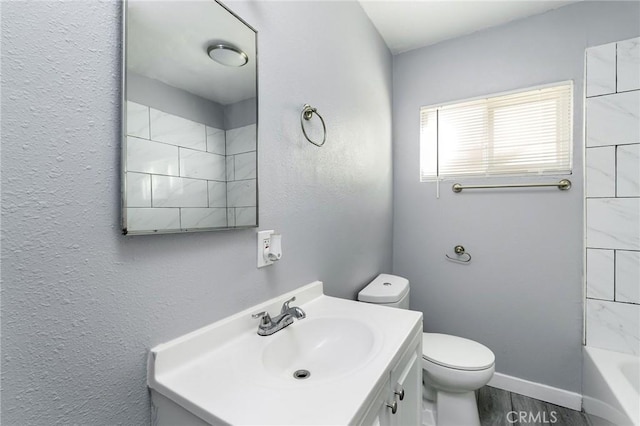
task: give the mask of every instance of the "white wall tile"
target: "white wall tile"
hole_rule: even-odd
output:
[[[208,207],[207,181],[194,179],[160,176],[154,175],[152,178],[152,198],[154,207]]]
[[[233,155],[226,157],[226,179],[227,181],[231,181],[235,180],[234,158],[234,156]]]
[[[616,159],[615,152],[616,146],[608,147],[586,148],[586,197],[615,197],[616,189],[616,170],[615,165]]]
[[[615,296],[617,301],[628,302],[640,304],[640,252],[634,251],[626,251],[616,250],[616,273],[615,277],[616,283],[616,294]],[[640,316],[636,319],[640,322]]]
[[[235,209],[235,226],[257,226],[256,207],[242,207]]]
[[[617,92],[640,89],[640,38],[635,38],[633,39],[624,41],[617,43]]]
[[[594,198],[586,200],[586,207],[587,247],[617,249],[640,250],[640,198]]]
[[[174,146],[133,137],[127,137],[126,158],[126,167],[127,171],[177,176],[179,171],[179,163],[178,148]]]
[[[640,198],[611,198],[616,197],[640,197],[640,91],[611,94],[613,87],[619,92],[638,89],[640,85],[640,38],[632,42],[628,41],[617,43],[615,53],[611,48],[612,44],[587,49],[586,62],[586,147],[585,169],[586,221],[586,237],[588,249],[586,255],[587,293],[586,326],[587,344],[611,350],[640,354],[640,252],[627,250],[640,250]],[[614,52],[617,59],[617,76],[613,76],[611,70],[611,59]]]
[[[587,297],[601,299],[614,300],[614,250],[587,249],[587,262],[586,266],[587,276],[586,280],[587,284]]]
[[[235,180],[254,179],[256,178],[256,151],[240,154],[233,156],[234,160]]]
[[[152,140],[204,151],[206,151],[206,132],[205,125],[151,108],[150,111],[150,136]]]
[[[126,102],[127,130],[127,135],[132,136],[149,139],[150,135],[149,130],[149,107],[129,101]]]
[[[632,145],[623,145],[617,147],[617,197],[640,196],[640,144],[634,144]]]
[[[590,98],[586,99],[586,147],[635,143],[640,143],[640,91],[628,92]]]
[[[226,131],[226,155],[232,155],[245,152],[256,151],[256,124],[246,126]]]
[[[180,148],[180,176],[201,179],[224,181],[226,180],[226,163],[225,156],[211,153],[188,149]]]
[[[226,147],[225,136],[226,132],[224,130],[206,126],[207,146],[207,151],[210,152],[222,155],[226,155]]]
[[[586,340],[587,345],[622,352],[639,355],[640,353],[640,320],[640,305],[611,302],[587,299]]]
[[[226,182],[208,181],[208,189],[209,207],[226,207],[226,203],[227,191]]]
[[[230,207],[245,207],[256,206],[256,179],[250,180],[227,182],[227,205]]]
[[[198,228],[208,228],[227,227],[227,208],[181,208],[181,225],[183,229]]]
[[[131,172],[126,172],[126,203],[127,207],[151,207],[151,175]]]
[[[127,231],[151,231],[155,230],[180,229],[180,213],[178,208],[127,208]]]
[[[586,49],[586,97],[613,93],[616,93],[616,42]]]

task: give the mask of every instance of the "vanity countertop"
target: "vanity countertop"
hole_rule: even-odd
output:
[[[148,360],[148,386],[210,424],[351,424],[361,417],[372,394],[388,377],[389,370],[401,355],[400,350],[417,333],[422,332],[422,313],[390,308],[331,297],[324,295],[321,282],[317,281],[152,349]],[[323,358],[314,360],[311,376],[303,380],[294,379],[290,372],[285,375],[265,367],[280,359],[271,356],[267,359],[268,346],[277,340],[292,339],[301,332],[323,322],[331,327],[331,339],[343,332],[340,324],[362,324],[372,330],[371,337],[366,343],[366,351],[346,368],[340,368],[341,358],[322,366]],[[291,304],[301,307],[306,313],[305,318],[270,336],[260,336],[256,333],[258,321],[251,318],[252,314],[262,311],[277,313],[283,302],[296,295],[296,302]],[[312,352],[321,357],[324,341],[319,340]],[[345,348],[345,358],[350,357],[349,341],[343,341]],[[282,352],[285,362],[288,356],[297,356]],[[298,352],[287,345],[287,352]],[[357,327],[351,331],[361,335]],[[292,362],[292,369],[299,368]]]

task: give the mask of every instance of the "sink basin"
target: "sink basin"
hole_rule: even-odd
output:
[[[422,332],[421,313],[384,307],[326,296],[321,282],[315,282],[269,300],[153,348],[149,352],[147,381],[159,423],[172,424],[203,424],[254,425],[327,425],[372,424],[379,407],[371,405],[383,403],[376,399],[382,390],[388,391],[391,370],[403,348],[410,344],[420,344]],[[307,316],[270,336],[257,335],[258,321],[251,316],[258,312],[278,312],[285,301],[295,296],[298,305]],[[311,373],[307,379],[295,379],[292,374],[301,368]],[[185,416],[195,419],[192,423]]]
[[[360,367],[374,354],[376,346],[376,339],[372,329],[363,322],[348,318],[321,318],[311,319],[307,318],[298,321],[268,338],[272,340],[263,349],[262,358],[263,366],[267,372],[277,377],[291,381],[299,380],[312,381],[334,378]],[[306,370],[309,374],[299,373],[297,378],[293,375],[299,370]]]

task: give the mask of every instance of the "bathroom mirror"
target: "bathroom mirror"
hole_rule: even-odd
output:
[[[147,234],[204,231],[253,227],[258,225],[257,158],[257,82],[256,31],[221,4],[213,0],[187,1],[174,0],[168,1],[129,0],[124,3],[123,81],[122,226],[124,234]]]

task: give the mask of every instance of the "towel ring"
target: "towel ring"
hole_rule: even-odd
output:
[[[471,260],[471,255],[465,251],[465,248],[461,245],[455,245],[454,250],[455,254],[458,255],[458,258],[451,257],[447,254],[445,252],[445,256],[450,260],[461,263],[469,263]],[[460,258],[460,256],[465,256],[466,254],[467,258],[465,259]]]
[[[321,115],[317,111],[317,109],[312,107],[308,104],[305,104],[302,110],[301,117],[300,121],[302,130],[305,137],[309,142],[319,147],[323,146],[326,140],[326,135],[327,135],[325,123]],[[303,119],[308,121],[312,119],[314,112],[318,116],[322,124],[323,130],[323,137],[322,142],[318,143],[310,139],[305,129]]]

